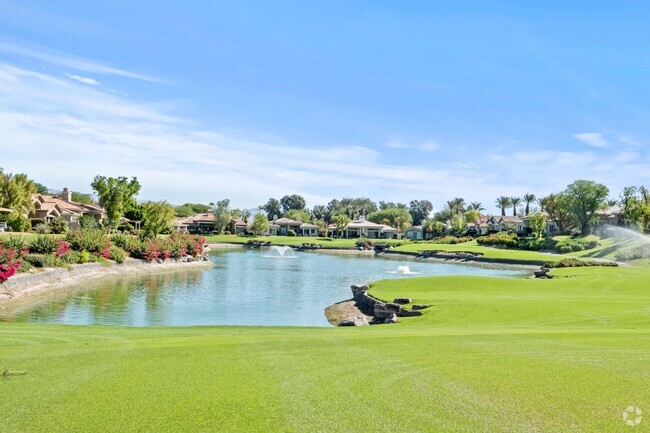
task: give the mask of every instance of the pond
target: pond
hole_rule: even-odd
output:
[[[85,287],[63,292],[32,304],[8,311],[0,311],[0,320],[22,322],[95,325],[145,326],[238,325],[329,326],[323,312],[324,307],[351,297],[350,284],[367,283],[381,279],[436,275],[466,275],[508,277],[521,277],[525,272],[447,263],[400,260],[370,256],[318,253],[304,253],[288,251],[282,258],[277,250],[238,251],[212,251],[210,258],[216,268],[202,271],[190,270],[142,276],[123,277],[92,283]]]

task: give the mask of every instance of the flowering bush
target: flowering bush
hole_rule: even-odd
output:
[[[127,255],[125,251],[118,247],[114,246],[112,246],[109,251],[109,259],[114,261],[118,263],[123,263]]]
[[[58,246],[55,252],[56,257],[60,258],[70,253],[69,244],[68,242],[62,241],[58,241]]]
[[[111,244],[110,240],[106,234],[100,230],[79,230],[77,231],[68,232],[65,239],[69,244],[70,248],[76,251],[85,251],[108,259]]]
[[[179,257],[186,254],[195,257],[202,255],[204,250],[205,240],[203,236],[177,233],[173,233],[169,238],[173,244],[184,245],[185,247],[185,254],[181,254]]]
[[[32,239],[29,245],[29,252],[37,254],[54,254],[57,250],[59,241],[55,238],[50,236],[44,235],[39,235]]]
[[[2,283],[14,275],[20,269],[23,262],[23,258],[27,255],[28,251],[27,247],[23,244],[16,243],[15,240],[9,240],[9,238],[7,243],[3,242],[0,242],[0,283]]]

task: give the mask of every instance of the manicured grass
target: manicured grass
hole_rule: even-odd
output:
[[[291,246],[300,245],[304,243],[312,243],[319,244],[324,248],[354,248],[357,239],[338,239],[332,238],[310,237],[271,236],[248,237],[232,235],[209,235],[205,237],[207,242],[222,243],[228,243],[243,244],[250,240],[257,240],[266,242],[270,242],[275,245],[287,245]],[[407,240],[386,240],[382,239],[373,241],[393,245],[411,242]]]
[[[466,243],[456,244],[417,243],[395,247],[393,251],[416,252],[420,252],[426,250],[434,250],[450,252],[467,252],[482,253],[486,258],[505,261],[540,264],[562,260],[563,256],[554,254],[547,254],[534,251],[513,250],[488,247],[478,245],[476,241],[471,241]]]
[[[382,281],[372,285],[371,293],[388,300],[398,295],[412,297],[414,302],[433,304],[422,317],[403,319],[396,325],[359,328],[258,328],[254,327],[124,328],[4,324],[0,326],[0,368],[27,370],[27,375],[0,379],[1,432],[151,431],[294,432],[616,432],[633,431],[623,423],[622,410],[630,404],[650,411],[650,294],[648,288],[650,268],[599,268],[558,269],[554,280],[511,280],[473,277],[439,277]],[[635,432],[647,428],[645,418]]]

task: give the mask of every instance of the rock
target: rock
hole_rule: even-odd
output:
[[[370,287],[366,284],[362,285],[358,284],[353,284],[351,287],[351,288],[353,291],[358,290],[368,290],[369,288]]]
[[[430,307],[430,305],[426,304],[414,304],[411,309],[414,310],[422,310]]]
[[[408,298],[399,297],[394,299],[393,303],[402,304],[407,304],[411,303],[412,299]]]
[[[162,264],[163,262],[163,260],[159,258],[157,258],[156,261],[157,263]]]
[[[385,319],[383,323],[385,324],[389,324],[396,323],[398,322],[397,317],[398,316],[394,313],[392,313]]]
[[[370,324],[365,316],[351,316],[339,322],[338,326],[367,326]]]

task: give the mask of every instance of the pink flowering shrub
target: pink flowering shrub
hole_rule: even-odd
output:
[[[69,243],[64,241],[58,241],[58,245],[55,252],[56,257],[60,258],[69,254],[70,252]]]
[[[2,283],[14,275],[20,268],[22,264],[22,259],[28,252],[28,248],[23,245],[5,245],[5,243],[0,242],[0,283]]]

